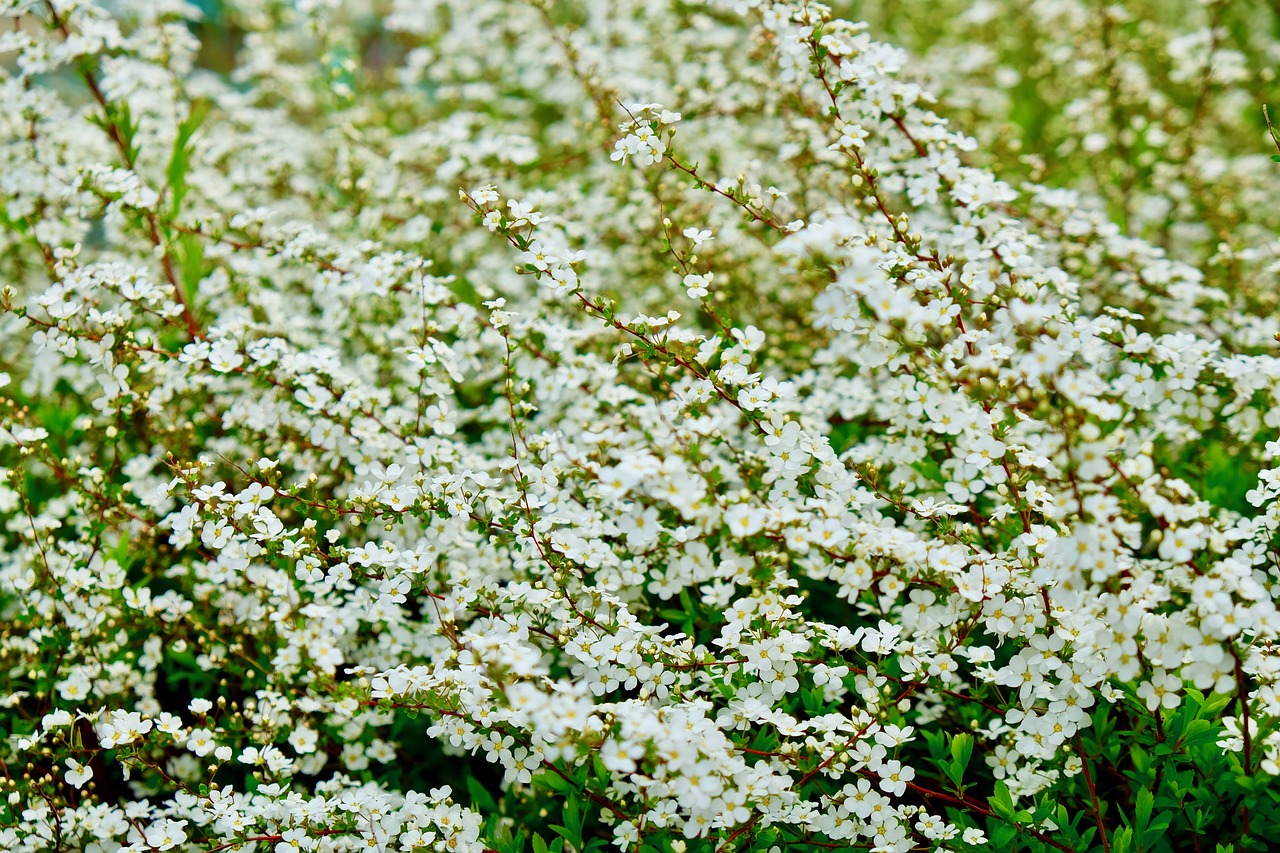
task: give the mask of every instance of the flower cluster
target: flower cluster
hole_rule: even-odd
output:
[[[627,110],[630,120],[620,125],[620,131],[625,135],[616,142],[614,151],[610,156],[613,161],[624,161],[629,158],[639,165],[647,166],[663,159],[667,151],[667,145],[674,133],[674,124],[680,120],[681,114],[662,109],[659,104],[635,104]],[[665,131],[668,140],[662,139]]]
[[[461,0],[184,4],[17,1],[2,5],[0,303],[0,846],[15,851],[586,851],[961,850],[1178,851],[1210,834],[1231,849],[1262,849],[1280,830],[1280,324],[1274,180],[1263,110],[1277,16],[1248,4],[899,3],[889,18],[857,24],[810,0],[535,2]]]

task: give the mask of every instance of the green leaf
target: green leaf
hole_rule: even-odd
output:
[[[961,772],[966,768],[971,758],[974,747],[974,737],[966,733],[954,735],[951,742],[950,749],[953,760]]]
[[[188,171],[192,137],[210,112],[210,101],[198,99],[191,103],[187,119],[180,124],[178,130],[167,171],[167,178],[171,193],[171,202],[170,217],[175,218],[180,211],[186,192],[186,175]]]
[[[483,814],[497,814],[497,804],[493,797],[481,782],[473,776],[468,776],[466,782],[469,794],[473,805]]]
[[[1154,803],[1154,797],[1149,789],[1143,788],[1138,791],[1135,797],[1134,819],[1133,824],[1136,832],[1141,834],[1149,823]]]
[[[1198,719],[1190,722],[1183,736],[1183,741],[1185,748],[1199,747],[1215,743],[1219,737],[1220,728],[1208,720]]]
[[[564,839],[577,847],[581,842],[583,826],[581,813],[577,800],[571,796],[566,800],[562,810],[562,818],[565,826],[573,836]]]
[[[193,234],[183,234],[176,244],[179,250],[177,254],[181,284],[188,304],[195,304],[199,282],[204,276],[203,242]]]
[[[1157,814],[1152,819],[1149,825],[1140,834],[1139,844],[1143,849],[1151,849],[1165,834],[1172,820],[1172,814]]]
[[[126,535],[122,535],[113,550],[112,555],[113,558],[119,566],[127,570],[131,564],[130,555],[131,539]]]
[[[533,833],[531,837],[531,841],[534,853],[561,853],[565,843],[564,837],[557,837],[549,844],[537,833]]]
[[[571,785],[562,777],[558,773],[552,772],[545,772],[533,776],[533,786],[560,793],[567,793],[573,790]]]
[[[1006,823],[998,823],[989,834],[992,844],[992,849],[1001,850],[1005,850],[1009,849],[1009,844],[1017,834],[1017,829],[1013,825]]]
[[[822,713],[825,707],[824,696],[824,692],[822,688],[816,686],[810,689],[803,689],[800,693],[802,706],[807,714],[811,716],[816,716]]]
[[[1015,813],[1015,809],[1008,786],[1001,780],[995,782],[993,797],[988,798],[988,802],[993,812],[1002,817],[1012,820]]]
[[[1179,708],[1165,721],[1165,739],[1169,742],[1177,742],[1182,736],[1189,721],[1194,718],[1199,705],[1193,698],[1187,697]]]
[[[133,118],[128,101],[109,102],[104,105],[103,111],[104,115],[94,115],[90,120],[119,142],[128,167],[132,168],[136,162],[139,151],[135,143],[136,134],[140,126]],[[88,76],[95,70],[88,66],[81,72]]]
[[[945,484],[946,481],[941,471],[940,465],[935,461],[927,458],[917,462],[911,463],[910,467],[926,479],[935,483],[941,484]]]
[[[946,741],[944,732],[939,732],[926,730],[921,733],[924,737],[930,753],[934,761],[939,762],[943,762],[946,751]]]
[[[1209,719],[1216,718],[1228,705],[1234,701],[1235,697],[1229,694],[1214,693],[1205,699],[1196,715],[1203,719]]]
[[[489,814],[482,827],[483,836],[491,844],[505,850],[505,843],[510,840],[510,833],[498,814]]]

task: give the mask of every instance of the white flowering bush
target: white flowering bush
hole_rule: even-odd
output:
[[[1218,0],[936,0],[832,9],[807,0],[386,0],[272,2],[5,0],[0,55],[0,848],[16,851],[405,851],[717,853],[848,850],[1265,851],[1280,833],[1280,344],[1280,216],[1264,100],[1274,88],[1280,13],[1267,4]]]

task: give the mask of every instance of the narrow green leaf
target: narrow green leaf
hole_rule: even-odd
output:
[[[571,797],[567,799],[563,808],[563,819],[565,824],[573,834],[573,837],[565,839],[575,845],[579,843],[581,839],[582,827],[582,818],[577,801]]]
[[[1152,818],[1150,823],[1140,836],[1140,844],[1145,850],[1154,846],[1165,834],[1172,821],[1172,815],[1166,814],[1157,814]]]
[[[1155,798],[1148,789],[1144,788],[1138,791],[1135,797],[1134,828],[1139,835],[1145,830],[1149,823]]]
[[[191,103],[188,117],[179,125],[167,171],[167,179],[171,194],[170,216],[176,218],[179,212],[187,190],[186,177],[189,167],[189,157],[191,150],[191,139],[204,121],[210,110],[210,101],[198,99]]]
[[[925,740],[932,758],[938,762],[943,761],[946,752],[945,733],[925,730],[921,733]]]
[[[472,802],[481,813],[497,814],[497,804],[493,797],[481,782],[474,777],[468,776],[466,782]]]
[[[204,246],[202,241],[196,236],[184,233],[176,244],[178,251],[176,251],[182,287],[189,304],[195,304],[200,282],[204,276]]]
[[[952,739],[950,749],[952,757],[961,772],[966,768],[971,758],[974,747],[974,737],[966,733],[956,734]]]

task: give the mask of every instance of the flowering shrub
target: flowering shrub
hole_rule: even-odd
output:
[[[1261,100],[1272,84],[1277,12],[1258,3],[1066,0],[893,3],[863,26],[808,0],[381,0],[372,3],[7,2],[1,35],[0,299],[0,730],[0,847],[16,851],[549,851],[1266,850],[1280,831],[1280,551],[1280,371],[1274,182]]]

